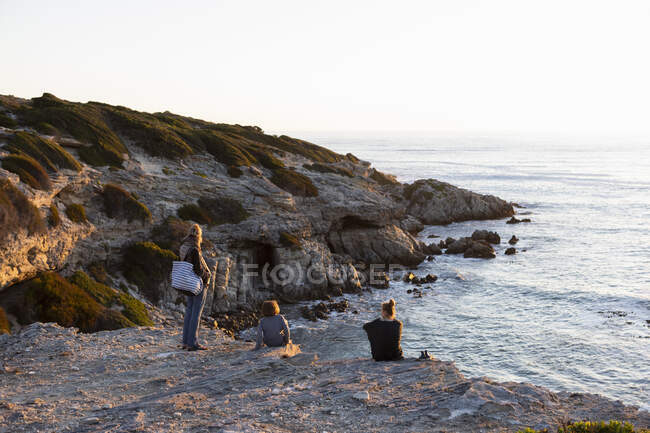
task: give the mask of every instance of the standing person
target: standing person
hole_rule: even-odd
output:
[[[274,347],[285,346],[290,343],[290,331],[287,321],[283,315],[279,314],[280,310],[277,301],[272,300],[262,302],[262,311],[263,317],[260,319],[257,331],[257,340],[254,350],[260,349],[264,344],[270,347]]]
[[[200,324],[200,320],[207,293],[207,285],[211,276],[210,271],[202,255],[201,249],[202,237],[202,230],[198,224],[194,224],[190,229],[189,234],[184,238],[180,247],[179,254],[180,259],[192,264],[194,273],[201,278],[203,285],[201,293],[194,295],[186,295],[186,307],[183,330],[183,338],[182,342],[184,350],[194,351],[199,350],[206,350],[207,347],[200,345],[198,341],[198,335]]]
[[[387,302],[382,303],[381,318],[374,320],[363,325],[363,329],[366,331],[371,347],[372,358],[376,361],[386,361],[399,360],[403,359],[400,343],[402,330],[402,322],[395,318],[395,301],[391,299]]]

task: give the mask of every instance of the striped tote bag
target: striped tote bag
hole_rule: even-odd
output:
[[[173,261],[171,276],[171,284],[174,289],[193,295],[197,295],[202,292],[203,285],[202,280],[194,273],[192,264],[184,261]]]

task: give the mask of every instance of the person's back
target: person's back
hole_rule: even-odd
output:
[[[271,347],[277,347],[287,345],[290,341],[290,332],[288,323],[283,315],[279,314],[279,307],[276,301],[264,301],[262,308],[263,316],[260,320],[257,331],[257,338],[255,350],[259,349],[264,345]]]
[[[371,322],[366,323],[363,328],[367,333],[371,348],[372,357],[377,361],[390,361],[403,359],[403,353],[400,345],[402,329],[402,323],[395,319],[395,303],[392,298],[390,301],[382,304],[382,317]]]

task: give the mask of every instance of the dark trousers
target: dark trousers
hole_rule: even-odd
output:
[[[206,299],[207,290],[205,286],[201,293],[194,295],[186,295],[186,308],[184,320],[182,343],[187,346],[193,347],[198,345],[198,335],[200,324],[200,320]]]

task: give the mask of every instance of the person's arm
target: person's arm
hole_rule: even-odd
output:
[[[257,350],[261,348],[263,345],[263,331],[262,324],[261,319],[257,328],[257,334],[256,345],[254,349],[252,350]]]
[[[281,315],[282,320],[283,332],[283,340],[285,345],[287,345],[290,341],[290,331],[287,320],[282,316]]]

